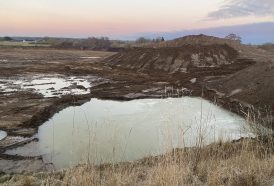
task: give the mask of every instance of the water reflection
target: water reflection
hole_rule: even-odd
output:
[[[194,146],[202,140],[203,144],[208,144],[221,138],[225,140],[237,139],[243,136],[249,135],[248,130],[244,128],[246,122],[242,118],[218,107],[207,101],[199,98],[183,97],[185,98],[155,99],[134,100],[128,102],[108,101],[93,99],[89,102],[79,107],[70,107],[54,115],[54,117],[40,127],[37,136],[40,141],[9,152],[15,154],[25,153],[31,148],[43,155],[45,162],[53,162],[57,168],[68,167],[88,160],[94,163],[105,163],[136,160],[149,155],[157,155],[163,153],[172,148]]]

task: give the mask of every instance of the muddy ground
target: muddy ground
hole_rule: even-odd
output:
[[[93,98],[120,100],[127,100],[145,98],[156,98],[188,96],[202,96],[218,103],[228,109],[243,115],[241,108],[249,108],[253,106],[257,108],[265,107],[269,109],[274,102],[274,74],[273,55],[257,50],[252,48],[253,53],[246,49],[240,51],[238,47],[225,46],[219,47],[214,44],[213,48],[202,48],[212,54],[203,58],[209,60],[200,66],[189,62],[185,70],[165,70],[166,64],[161,68],[151,68],[147,67],[143,70],[138,69],[136,59],[141,60],[144,67],[148,61],[150,66],[156,66],[154,62],[176,64],[176,57],[181,56],[180,68],[185,64],[184,60],[193,60],[192,51],[188,52],[186,56],[174,51],[187,50],[189,47],[185,48],[168,49],[168,53],[163,49],[141,49],[137,51],[127,51],[120,53],[72,50],[17,48],[0,48],[0,79],[26,79],[44,76],[68,78],[73,77],[80,77],[88,80],[91,84],[90,92],[82,95],[56,95],[56,97],[45,97],[30,89],[19,88],[15,91],[5,92],[0,90],[0,130],[7,131],[7,137],[0,141],[0,172],[15,172],[45,170],[50,167],[43,164],[41,157],[29,157],[7,156],[3,154],[7,149],[14,148],[34,140],[32,136],[36,133],[39,126],[57,112],[70,105],[80,105]],[[218,54],[216,60],[212,57],[217,50]],[[197,58],[197,51],[194,56],[194,63]],[[196,52],[197,47],[190,47]],[[207,63],[214,62],[214,65]]]

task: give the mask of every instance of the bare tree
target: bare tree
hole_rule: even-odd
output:
[[[139,44],[151,42],[152,40],[149,39],[144,37],[139,37],[136,41],[136,43],[140,43]]]
[[[6,36],[2,38],[0,38],[0,40],[7,41],[12,41],[14,39],[10,38],[12,37]]]
[[[242,42],[242,38],[239,36],[233,33],[231,33],[224,38],[227,39],[240,42],[241,43]]]

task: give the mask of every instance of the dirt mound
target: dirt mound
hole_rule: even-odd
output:
[[[139,71],[145,71],[158,70],[167,72],[171,73],[180,72],[187,72],[189,67],[218,67],[220,66],[234,63],[238,55],[237,51],[225,44],[221,45],[217,44],[205,46],[203,45],[186,45],[179,47],[153,48],[136,48],[127,50],[110,57],[105,60],[108,65],[115,66],[132,69],[136,69]]]
[[[232,40],[221,38],[210,36],[205,35],[201,34],[202,35],[191,35],[179,38],[169,41],[167,41],[152,45],[150,47],[158,48],[165,47],[181,47],[187,45],[204,45],[204,46],[220,44],[218,45],[227,45],[236,50],[239,54],[240,58],[247,58],[256,60],[258,62],[266,61],[268,59],[264,56],[266,56],[272,53],[255,46],[241,44],[240,42]]]
[[[179,38],[173,40],[160,43],[159,43],[158,47],[178,47],[186,45],[205,45],[222,44],[220,45],[226,44],[230,46],[237,46],[242,45],[237,41],[226,39],[210,36],[205,35],[201,34],[202,35],[191,35]]]

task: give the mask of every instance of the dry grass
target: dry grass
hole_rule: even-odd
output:
[[[65,185],[206,185],[265,185],[274,175],[274,157],[269,148],[257,141],[253,140],[244,140],[240,142],[215,144],[202,148],[194,148],[178,150],[161,157],[148,158],[139,162],[125,164],[121,164],[116,166],[108,166],[101,168],[86,165],[67,171],[63,180]]]
[[[162,156],[146,158],[136,162],[113,165],[95,166],[86,164],[62,172],[48,173],[20,176],[14,177],[5,183],[5,185],[62,185],[66,186],[75,185],[108,185],[108,186],[123,185],[199,185],[272,185],[274,182],[271,182],[274,177],[274,157],[272,149],[272,143],[264,143],[255,139],[243,139],[238,141],[227,143],[220,142],[201,148],[193,148],[177,149],[172,152]]]
[[[64,186],[79,186],[99,185],[114,186],[119,185],[130,186],[138,185],[165,186],[188,185],[209,185],[213,186],[224,185],[240,186],[264,185],[274,185],[274,141],[272,135],[267,135],[262,138],[261,130],[254,128],[255,132],[258,137],[254,138],[243,138],[239,140],[230,142],[224,142],[220,141],[210,145],[206,146],[199,144],[195,147],[180,149],[175,149],[171,152],[157,157],[148,157],[138,161],[123,163],[97,166],[89,164],[81,165],[77,167],[57,172],[25,175],[18,175],[12,176],[2,182],[3,185],[25,185]],[[250,117],[247,120],[254,126],[255,119]],[[0,175],[0,185],[2,178]]]

